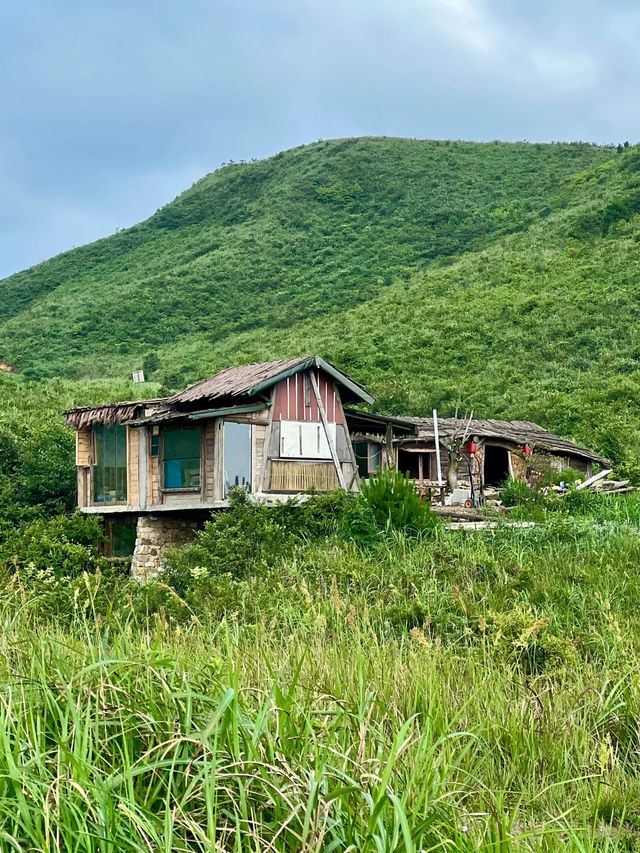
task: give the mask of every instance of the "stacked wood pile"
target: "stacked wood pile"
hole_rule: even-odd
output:
[[[623,480],[611,480],[607,479],[608,475],[612,473],[612,469],[604,469],[597,474],[591,477],[576,487],[577,491],[586,490],[610,494],[620,494],[630,492],[636,490],[636,487],[630,485],[629,479]]]

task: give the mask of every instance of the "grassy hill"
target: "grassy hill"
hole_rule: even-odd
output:
[[[318,350],[366,383],[378,397],[378,409],[399,412],[473,407],[476,413],[533,417],[554,428],[608,448],[618,414],[631,442],[636,435],[640,282],[640,152],[577,144],[483,144],[366,138],[318,143],[285,152],[265,161],[229,165],[209,175],[143,223],[104,240],[67,253],[0,282],[0,358],[31,378],[112,376],[121,378],[143,362],[151,377],[175,388],[232,362]]]

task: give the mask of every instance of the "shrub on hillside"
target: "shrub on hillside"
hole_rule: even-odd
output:
[[[394,470],[386,470],[377,474],[374,478],[364,481],[362,485],[362,495],[364,500],[371,509],[378,525],[383,530],[398,530],[416,534],[431,531],[435,528],[437,521],[428,504],[421,500],[408,476]]]

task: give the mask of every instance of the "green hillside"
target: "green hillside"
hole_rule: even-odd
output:
[[[0,282],[0,358],[30,378],[124,376],[143,363],[152,378],[174,388],[233,362],[319,351],[366,383],[378,397],[378,409],[396,412],[473,407],[476,414],[532,417],[611,452],[612,425],[624,427],[626,443],[635,441],[640,409],[637,365],[640,348],[640,152],[580,144],[483,144],[366,138],[316,143],[258,162],[228,165],[208,176],[143,223],[104,240],[66,253]]]

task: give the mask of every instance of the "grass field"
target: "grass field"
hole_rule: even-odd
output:
[[[77,577],[64,621],[44,603],[62,595],[46,589],[53,581],[18,572],[3,584],[0,645],[0,847],[12,851],[210,851],[635,850],[640,840],[638,763],[640,696],[637,674],[640,658],[639,503],[633,500],[605,502],[594,516],[556,518],[535,529],[468,535],[442,533],[420,543],[395,535],[366,553],[347,543],[312,544],[227,588],[218,613],[207,601],[208,579],[193,575],[201,612],[188,612],[161,583],[137,594],[127,582],[105,595],[100,574]]]

